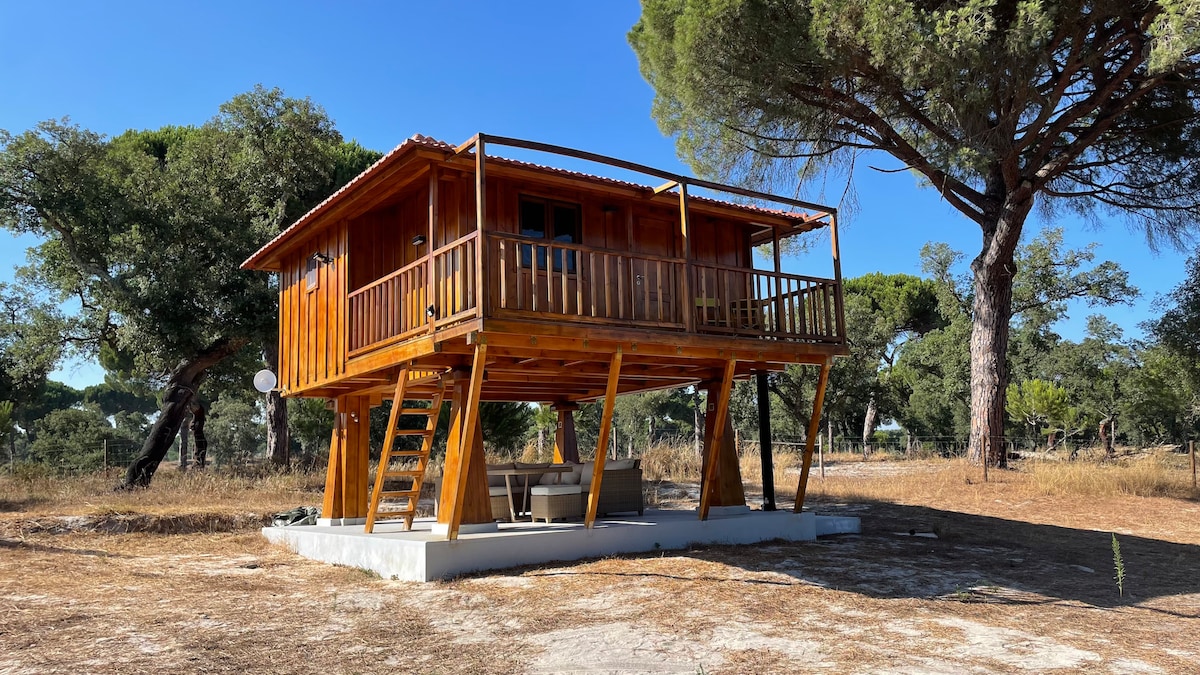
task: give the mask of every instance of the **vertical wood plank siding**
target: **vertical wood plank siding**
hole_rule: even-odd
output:
[[[348,259],[346,222],[340,222],[319,232],[298,246],[284,260],[280,275],[280,350],[279,379],[285,392],[336,379],[344,372],[346,363],[347,317],[347,279]],[[305,276],[306,263],[315,252],[331,257],[333,262],[317,264],[317,285],[311,289]]]
[[[527,182],[489,172],[483,187],[486,220],[482,237],[477,226],[475,176],[450,166],[434,166],[427,180],[415,181],[365,214],[335,222],[315,232],[284,256],[279,279],[280,381],[287,392],[340,378],[350,357],[478,316],[533,319],[654,328],[736,336],[843,343],[841,293],[837,280],[754,269],[750,234],[761,225],[689,211],[685,246],[680,220],[684,210],[618,195]],[[520,196],[579,204],[582,220],[579,243],[521,236]],[[304,266],[313,253],[329,255],[334,262],[317,266],[317,288],[308,290]]]

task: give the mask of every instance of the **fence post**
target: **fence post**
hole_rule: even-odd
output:
[[[1195,448],[1195,442],[1190,440],[1188,441],[1190,459],[1192,476],[1192,488],[1197,489],[1197,466]]]
[[[109,460],[108,443],[108,439],[103,439],[103,467],[106,478],[109,470]]]

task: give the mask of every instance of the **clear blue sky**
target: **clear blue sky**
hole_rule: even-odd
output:
[[[640,12],[635,0],[520,2],[244,2],[172,3],[0,2],[0,128],[18,133],[42,120],[67,116],[82,126],[110,135],[129,129],[204,123],[223,101],[260,83],[283,88],[291,96],[307,96],[324,106],[344,136],[381,151],[390,149],[412,134],[421,133],[457,143],[478,131],[521,137],[590,150],[670,170],[687,171],[649,115],[652,96],[625,37]],[[843,214],[843,273],[850,277],[870,271],[920,273],[918,251],[928,241],[944,241],[972,256],[981,243],[979,229],[906,174],[884,174],[861,167],[856,180],[857,208]],[[1151,255],[1141,234],[1116,221],[1094,228],[1063,219],[1069,246],[1100,240],[1099,257],[1123,264],[1144,294],[1135,307],[1102,310],[1131,334],[1140,334],[1135,324],[1154,315],[1151,300],[1183,279],[1185,257],[1175,252]],[[31,239],[0,234],[0,280],[9,281]],[[102,372],[91,364],[73,364],[55,376],[79,387],[100,380]],[[1059,329],[1067,338],[1078,339],[1088,308],[1078,307]],[[837,206],[845,185],[836,182],[807,195]],[[895,166],[885,158],[873,158],[862,165]],[[606,174],[602,166],[570,166]],[[1034,233],[1043,223],[1035,218],[1027,230]],[[826,273],[826,256],[821,256],[820,274]]]

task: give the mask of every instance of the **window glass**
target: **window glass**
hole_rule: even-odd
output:
[[[553,239],[560,242],[579,243],[579,206],[555,204],[553,208]]]
[[[563,243],[581,243],[581,226],[580,205],[532,197],[522,197],[519,204],[520,231],[523,236]],[[536,266],[537,270],[546,270],[548,246],[544,245],[530,244],[521,246],[521,261],[523,266],[528,267],[533,266],[533,250],[537,251]],[[552,256],[553,271],[562,271],[565,263],[568,273],[576,273],[576,264],[574,252],[561,249],[555,249]]]
[[[311,257],[306,260],[305,272],[306,290],[310,291],[316,289],[318,285],[318,262],[315,257]]]
[[[520,231],[523,236],[543,238],[546,234],[546,227],[545,204],[541,202],[522,199],[520,203]]]

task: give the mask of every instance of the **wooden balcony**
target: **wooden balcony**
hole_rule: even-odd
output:
[[[841,288],[831,279],[686,261],[681,258],[642,255],[574,244],[545,242],[514,235],[486,232],[485,256],[481,258],[477,230],[349,295],[349,348],[351,357],[446,328],[467,320],[497,318],[579,324],[630,330],[644,329],[766,340],[781,340],[832,345],[845,345]]]

